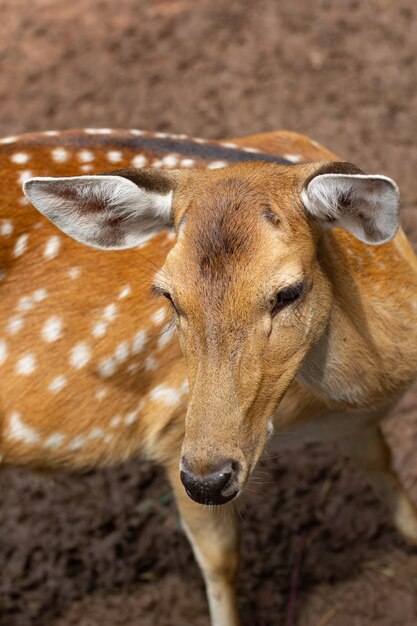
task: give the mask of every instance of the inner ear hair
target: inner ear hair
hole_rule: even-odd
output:
[[[304,206],[311,215],[322,223],[332,227],[341,227],[348,231],[361,241],[370,244],[381,244],[393,239],[399,227],[399,215],[398,211],[399,197],[399,191],[395,181],[383,175],[367,175],[354,165],[349,163],[337,162],[311,164],[310,174],[301,192],[301,196]]]

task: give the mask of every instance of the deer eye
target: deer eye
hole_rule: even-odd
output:
[[[152,295],[157,296],[157,297],[162,296],[169,300],[176,313],[179,315],[179,311],[177,306],[174,301],[170,292],[163,288],[158,285],[153,284],[151,287],[150,292]]]
[[[295,284],[285,288],[276,293],[275,297],[271,299],[270,303],[271,305],[271,312],[272,318],[283,309],[297,300],[301,295],[303,291],[305,283],[304,281],[300,281]]]
[[[163,296],[167,299],[173,304],[173,302],[171,294],[167,291],[160,291],[161,295]]]
[[[160,291],[161,295],[165,297],[170,303],[177,315],[179,315],[179,312],[177,307],[173,300],[172,296],[171,295],[168,291]]]

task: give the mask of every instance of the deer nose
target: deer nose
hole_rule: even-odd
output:
[[[223,461],[214,468],[211,468],[211,472],[203,475],[193,471],[185,458],[183,458],[181,464],[180,477],[188,496],[198,503],[208,505],[218,505],[223,504],[231,500],[238,494],[239,490],[238,476],[240,467],[239,463],[230,459]]]

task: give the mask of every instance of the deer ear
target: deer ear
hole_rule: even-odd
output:
[[[389,178],[381,175],[365,175],[352,164],[335,162],[320,168],[318,172],[309,178],[301,194],[302,201],[307,211],[324,225],[331,227],[340,227],[350,232],[358,239],[369,244],[381,244],[393,239],[399,227],[399,191],[395,182]]]
[[[32,178],[25,182],[23,189],[26,196],[35,207],[65,233],[76,240],[88,246],[104,249],[125,249],[134,247],[142,243],[151,233],[172,226],[172,197],[176,184],[174,171],[168,173],[142,170],[127,170],[121,175],[117,172],[106,175],[98,175],[56,178]]]

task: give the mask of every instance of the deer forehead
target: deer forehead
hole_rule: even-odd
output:
[[[216,219],[208,220],[207,225],[199,224],[195,229],[184,223],[184,233],[167,257],[164,268],[155,278],[155,283],[165,290],[170,292],[178,309],[191,319],[209,320],[220,319],[224,322],[238,320],[254,321],[279,289],[295,283],[302,279],[311,265],[312,249],[311,243],[306,254],[305,248],[282,232],[269,218],[252,214],[243,226],[232,222],[219,232]],[[219,222],[224,221],[220,215]]]
[[[251,169],[246,176],[245,168],[235,166],[231,172],[199,177],[197,185],[195,180],[187,189],[179,194],[174,211],[179,240],[167,258],[164,270],[170,284],[180,292],[189,291],[199,295],[203,292],[209,295],[223,295],[232,287],[259,288],[259,283],[278,282],[284,285],[302,272],[313,251],[311,232],[300,203],[297,187],[292,177],[279,172],[278,180],[271,180],[264,170],[273,168],[261,166],[259,171]],[[275,165],[272,171],[275,178],[277,169]]]
[[[279,165],[258,162],[234,164],[222,169],[207,171],[197,171],[185,178],[177,190],[174,202],[174,212],[177,229],[180,234],[184,224],[195,223],[206,224],[214,218],[225,226],[241,224],[241,228],[251,220],[259,219],[267,211],[274,212],[277,224],[287,225],[289,212],[296,200],[297,206],[304,176],[302,168],[291,168]]]

